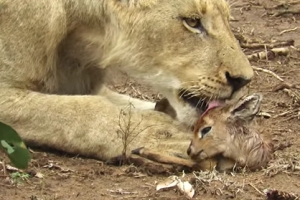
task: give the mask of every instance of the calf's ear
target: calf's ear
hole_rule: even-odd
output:
[[[246,97],[238,101],[237,104],[233,105],[230,112],[230,118],[235,121],[242,120],[240,121],[248,122],[252,121],[255,115],[259,112],[262,99],[262,95],[260,94],[253,94],[251,95]]]

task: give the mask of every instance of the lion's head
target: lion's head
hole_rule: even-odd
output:
[[[251,81],[253,75],[253,71],[247,59],[230,29],[229,20],[230,15],[229,6],[225,0],[123,0],[118,3],[117,10],[120,29],[124,33],[132,51],[124,54],[132,60],[130,67],[125,68],[129,75],[141,79],[166,96],[176,111],[178,119],[184,122],[189,123],[194,122],[201,112],[203,112],[211,101],[229,99],[241,88]]]

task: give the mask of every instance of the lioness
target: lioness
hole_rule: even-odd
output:
[[[172,152],[185,154],[190,141],[190,136],[176,126],[178,121],[183,124],[192,125],[211,101],[230,99],[236,92],[250,81],[253,75],[252,69],[230,29],[229,22],[229,7],[225,0],[50,0],[0,0],[0,121],[14,127],[28,145],[35,145],[53,148],[74,154],[79,154],[105,160],[120,154],[123,147],[121,140],[117,133],[121,128],[118,124],[119,115],[128,115],[127,111],[119,112],[130,100],[135,109],[129,116],[133,127],[137,125],[141,133],[128,145],[129,150],[142,146],[154,149],[162,145],[167,147]],[[151,86],[167,98],[176,111],[177,121],[160,112],[154,111],[155,103],[131,98],[114,92],[105,87],[106,80],[111,78],[115,70],[126,72],[130,77],[138,79]],[[165,130],[172,134],[164,138],[161,133]]]

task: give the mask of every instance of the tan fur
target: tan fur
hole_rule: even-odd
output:
[[[131,120],[134,125],[138,124],[142,133],[138,135],[128,148],[132,149],[142,146],[157,149],[168,147],[173,151],[184,153],[189,143],[189,136],[175,126],[177,122],[158,112],[153,111],[154,103],[134,99],[112,92],[105,87],[105,82],[115,70],[121,70],[133,78],[140,79],[166,96],[176,111],[178,119],[183,123],[195,122],[199,114],[195,108],[190,106],[179,97],[178,92],[181,89],[191,90],[196,96],[206,99],[230,98],[236,90],[226,75],[238,79],[250,80],[254,73],[229,27],[229,8],[225,0],[54,0],[49,1],[41,0],[26,1],[22,0],[0,0],[0,120],[16,129],[27,144],[54,148],[67,152],[104,159],[108,159],[121,153],[122,147],[121,139],[116,135],[119,129],[118,120],[120,109],[131,100],[136,109],[131,115]],[[182,17],[191,18],[199,17],[206,31],[197,35],[183,26]],[[172,132],[171,137],[161,137],[160,130]]]
[[[258,112],[257,105],[259,108],[260,100],[256,100],[259,101],[255,107],[255,112],[251,111],[252,108],[243,108],[244,105],[249,106],[243,103],[245,102],[240,103],[241,107],[235,108],[237,114],[233,114],[233,106],[226,106],[219,108],[215,108],[211,110],[199,120],[196,126],[193,139],[188,151],[191,158],[196,161],[201,162],[201,160],[219,155],[232,160],[232,165],[227,167],[232,168],[235,163],[239,166],[243,167],[247,167],[250,169],[255,169],[265,167],[270,159],[273,151],[271,138],[265,134],[260,134],[255,125],[252,121],[252,117]],[[204,135],[201,136],[201,131],[207,127],[211,127],[210,131]],[[224,163],[217,163],[221,168],[225,168]],[[250,109],[250,111],[246,110]]]

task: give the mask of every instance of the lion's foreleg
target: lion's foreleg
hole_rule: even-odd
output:
[[[154,110],[155,106],[155,104],[154,102],[146,101],[135,98],[129,96],[124,94],[120,94],[111,90],[105,86],[103,86],[99,92],[96,94],[103,96],[113,104],[119,107],[124,107],[129,105],[130,103],[135,109],[144,110]]]
[[[126,126],[131,125],[131,127],[140,126],[134,130],[136,131],[142,130],[149,126],[148,121],[149,120],[155,124],[155,115],[149,115],[148,119],[142,121],[141,113],[137,113],[134,109],[130,114],[130,121],[128,113],[120,118],[120,109],[115,106],[101,96],[89,96],[50,95],[24,90],[9,88],[11,89],[0,89],[0,121],[13,127],[21,136],[25,141],[28,144],[48,147],[74,154],[96,157],[101,159],[105,159],[116,156],[122,153],[123,148],[122,137],[118,133],[121,129],[127,131]],[[130,143],[136,148],[144,145],[148,139],[144,139],[143,134],[148,134],[145,130],[143,133],[136,136],[136,140]],[[153,128],[150,131],[155,132]]]
[[[11,88],[7,89],[0,88],[0,121],[13,127],[21,136],[27,145],[35,145],[48,147],[70,153],[106,160],[121,155],[125,150],[128,156],[134,148],[145,147],[151,149],[157,152],[164,151],[169,151],[179,155],[185,155],[190,141],[189,137],[186,132],[180,131],[174,121],[168,116],[159,112],[147,110],[140,110],[132,108],[121,109],[113,104],[104,97],[93,95],[56,95],[44,94],[36,92]],[[171,134],[164,134],[169,131]]]

